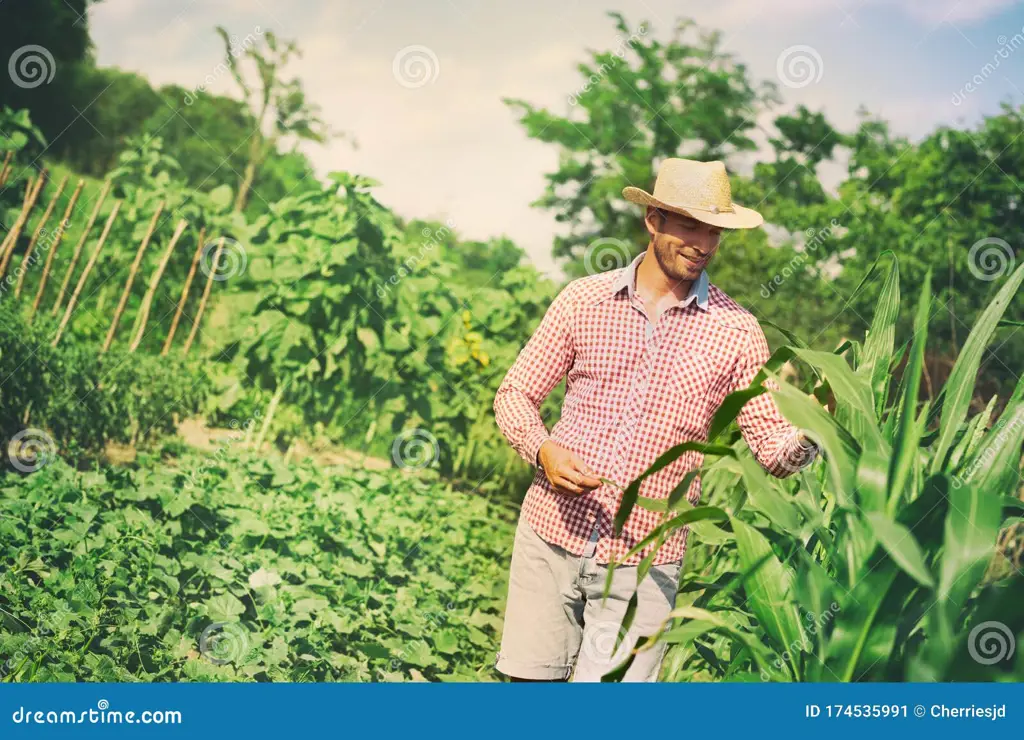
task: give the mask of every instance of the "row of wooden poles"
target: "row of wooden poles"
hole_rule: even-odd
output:
[[[104,185],[72,254],[55,301],[49,313],[56,318],[63,305],[64,313],[51,345],[56,347],[68,325],[89,276],[95,266],[120,209],[121,201],[115,201],[97,242],[66,304],[64,302],[73,274],[111,186],[109,179]],[[6,274],[18,239],[35,207],[47,178],[47,173],[45,169],[36,177],[30,177],[26,185],[22,208],[15,222],[0,245],[0,281]],[[128,348],[134,353],[142,341],[156,291],[175,247],[188,225],[185,220],[179,220],[159,263],[153,273],[139,309],[138,326]],[[105,353],[111,346],[143,257],[166,204],[160,200],[137,250],[110,325],[100,352]],[[77,201],[84,187],[84,181],[80,179],[69,200],[54,235],[35,296],[27,317],[28,323],[32,322],[39,308],[54,260]],[[20,298],[32,254],[68,182],[66,175],[61,181],[36,225],[22,258],[20,270],[14,290],[15,299]],[[168,354],[183,312],[204,246],[205,232],[201,230],[196,248],[169,331],[162,347],[161,356]],[[220,238],[191,330],[182,353],[188,353],[194,341],[211,291],[215,273],[225,244]],[[0,172],[0,187],[4,187],[11,171],[10,151]]]

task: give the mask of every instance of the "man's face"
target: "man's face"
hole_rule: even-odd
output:
[[[664,273],[673,280],[695,280],[700,273],[711,261],[719,246],[722,229],[676,213],[648,207],[645,220],[647,228],[652,237],[655,255]]]

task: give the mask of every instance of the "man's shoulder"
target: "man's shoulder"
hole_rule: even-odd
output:
[[[759,322],[752,312],[740,304],[713,283],[709,283],[708,290],[708,303],[709,313],[721,323],[728,326],[748,332],[760,329]]]
[[[575,303],[585,305],[591,305],[610,295],[612,287],[622,275],[625,268],[619,268],[604,272],[582,276],[571,281],[563,288],[563,292]]]

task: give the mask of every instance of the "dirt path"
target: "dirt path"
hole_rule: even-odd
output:
[[[297,439],[289,453],[289,460],[300,461],[311,459],[321,466],[339,466],[377,470],[392,468],[391,460],[366,455],[346,448],[334,446],[315,448]],[[193,418],[182,421],[177,428],[177,435],[188,445],[197,449],[212,453],[226,445],[240,445],[244,436],[243,431],[225,428],[207,427],[204,420],[200,418]],[[109,443],[105,449],[105,456],[108,462],[115,464],[122,464],[134,461],[136,454],[135,448],[124,444]],[[264,443],[261,452],[281,455],[279,451],[269,443]]]

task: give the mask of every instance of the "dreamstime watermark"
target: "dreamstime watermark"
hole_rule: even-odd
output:
[[[1015,435],[1017,430],[1024,422],[1018,418],[1008,425],[1005,419],[1000,418],[990,431],[996,431],[996,435],[991,444],[986,446],[980,455],[975,458],[967,468],[951,477],[951,481],[954,488],[959,489],[964,485],[970,483],[974,476],[978,471],[986,468],[993,463],[997,455],[997,450],[1003,447],[1009,435]]]
[[[11,80],[16,86],[26,89],[32,89],[44,84],[48,84],[53,80],[56,70],[55,59],[48,49],[42,46],[31,44],[20,47],[13,52],[8,61],[8,72]]]
[[[237,622],[214,622],[206,627],[199,638],[199,652],[206,660],[215,665],[223,665],[240,662],[249,651],[249,633],[243,625]]]
[[[822,229],[808,228],[804,233],[805,239],[802,250],[796,253],[783,270],[766,283],[762,283],[760,294],[765,299],[772,297],[773,293],[791,276],[804,269],[807,262],[820,246],[833,237],[835,230],[841,226],[837,219],[832,219],[829,225]]]
[[[225,281],[243,274],[247,267],[247,251],[241,243],[228,237],[208,240],[202,250],[200,264],[200,268],[204,275],[216,281]]]
[[[12,466],[19,471],[25,473],[34,473],[52,461],[56,457],[57,445],[51,436],[43,430],[36,428],[27,428],[20,431],[13,436],[8,446],[8,459]]]
[[[594,88],[610,71],[618,66],[626,57],[627,49],[631,49],[638,42],[640,38],[645,36],[648,30],[646,26],[642,24],[628,38],[624,38],[620,35],[616,35],[617,44],[612,53],[614,57],[610,62],[602,62],[594,73],[589,76],[584,84],[568,97],[569,106],[576,106],[579,101],[579,97]]]
[[[815,48],[807,45],[795,45],[787,48],[777,57],[776,69],[777,75],[784,86],[796,89],[805,87],[822,79],[824,67],[821,55]]]
[[[1000,662],[1009,660],[1015,652],[1015,637],[1012,631],[1006,624],[996,621],[986,621],[974,626],[968,636],[968,651],[973,660],[983,665],[993,665]]]
[[[257,409],[250,418],[241,423],[238,419],[232,419],[228,424],[233,433],[223,438],[213,453],[205,457],[202,463],[197,467],[192,468],[185,477],[184,486],[187,490],[198,486],[203,475],[212,467],[226,462],[232,445],[244,440],[249,434],[254,424],[262,419],[262,413]]]
[[[632,646],[627,640],[627,630],[622,627],[621,620],[599,621],[595,624],[588,624],[584,631],[580,650],[582,655],[592,662],[599,664],[619,663],[632,650]],[[618,650],[615,649],[618,641]]]
[[[974,277],[987,282],[1000,278],[1012,271],[1015,264],[1015,257],[1014,250],[1008,242],[998,237],[989,237],[980,240],[971,247],[968,256],[968,269]]]
[[[139,712],[133,711],[111,710],[109,700],[99,699],[95,708],[78,712],[70,710],[35,710],[21,706],[12,713],[11,718],[15,724],[38,724],[42,725],[59,724],[103,724],[108,725],[131,724],[170,724],[181,725],[183,720],[181,710],[143,710]]]
[[[453,602],[448,602],[445,607],[446,611],[440,612],[428,611],[423,614],[429,625],[419,634],[421,639],[425,639],[432,635],[436,630],[449,623],[449,613],[457,607]],[[388,665],[391,671],[397,671],[401,668],[403,664],[413,664],[412,657],[408,647],[404,646],[399,652],[393,654]]]
[[[22,280],[22,275],[39,262],[40,256],[49,252],[70,226],[70,220],[66,219],[52,232],[44,228],[40,229],[36,249],[15,268],[6,275],[0,283],[0,297],[13,285]]]
[[[421,234],[424,239],[419,246],[417,252],[401,260],[399,270],[382,283],[376,285],[375,291],[378,298],[383,299],[391,292],[392,287],[397,286],[402,279],[415,272],[428,254],[441,244],[451,235],[456,225],[452,219],[448,219],[442,227],[435,229],[428,227],[423,227]]]
[[[951,101],[957,107],[962,105],[968,95],[978,90],[1000,65],[1003,60],[1007,60],[1018,49],[1024,46],[1024,26],[1021,30],[1008,39],[1005,35],[1001,35],[996,39],[999,46],[992,58],[992,62],[988,62],[961,87],[958,91],[953,94]]]
[[[837,602],[833,601],[825,611],[818,615],[808,612],[804,612],[803,617],[805,623],[802,632],[802,637],[792,642],[782,654],[777,655],[772,665],[777,671],[784,671],[786,665],[792,661],[797,653],[810,653],[814,648],[814,643],[807,635],[814,636],[824,629],[841,609]],[[771,677],[763,668],[760,674],[761,681],[771,681]]]
[[[630,246],[626,241],[612,237],[603,237],[597,239],[589,244],[584,251],[584,266],[588,275],[595,274],[621,268],[631,261],[631,251]]]
[[[402,469],[421,469],[431,466],[438,460],[440,449],[438,441],[434,435],[422,428],[417,428],[404,431],[395,438],[392,447],[392,458],[396,466]]]
[[[0,665],[0,681],[4,680],[9,674],[23,664],[26,659],[35,655],[42,643],[51,639],[60,625],[71,612],[63,602],[58,602],[56,609],[46,620],[40,620],[38,632],[31,637]]]
[[[191,106],[200,95],[219,79],[230,72],[230,66],[227,61],[222,61],[215,67],[211,73],[206,75],[203,81],[186,93],[183,101],[186,106]],[[258,24],[251,33],[247,34],[244,39],[240,39],[236,36],[230,36],[228,53],[234,58],[238,58],[254,47],[265,31]]]
[[[430,48],[422,45],[411,45],[403,48],[397,52],[393,60],[392,71],[394,77],[399,84],[406,88],[411,89],[419,88],[436,81],[440,72],[440,64],[437,56]]]

